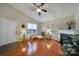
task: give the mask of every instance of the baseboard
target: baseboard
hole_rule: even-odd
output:
[[[0,52],[4,52],[12,49],[18,48],[18,43],[17,42],[13,42],[5,45],[0,46]]]

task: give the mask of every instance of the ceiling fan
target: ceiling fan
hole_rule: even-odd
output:
[[[45,3],[40,3],[42,4],[38,5],[35,3],[32,4],[38,8],[36,10],[40,16],[42,11],[45,12],[47,12],[47,10],[41,8],[43,7]]]

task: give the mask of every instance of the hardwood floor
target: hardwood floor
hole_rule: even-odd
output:
[[[57,41],[53,40],[44,40],[46,39],[42,40],[36,40],[38,39],[34,40],[26,40],[18,43],[18,48],[14,49],[12,49],[8,51],[1,53],[0,54],[2,56],[64,56],[64,49]]]

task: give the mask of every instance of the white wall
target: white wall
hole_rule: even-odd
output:
[[[41,29],[46,31],[47,27],[45,26],[49,24],[53,25],[52,28],[53,26],[52,33],[53,33],[52,38],[53,38],[59,41],[60,39],[59,35],[60,36],[59,30],[67,30],[67,26],[66,23],[70,21],[75,21],[74,16],[66,16],[68,17],[59,18],[61,19],[56,19],[50,22],[47,22],[42,24],[42,28]],[[48,27],[48,29],[49,29],[49,28]],[[51,29],[51,28],[50,27],[50,29]]]
[[[10,43],[15,42],[17,41],[16,34],[16,28],[17,22],[15,21],[3,18],[0,18],[0,46],[3,45]]]
[[[38,29],[37,30],[39,35],[40,30],[40,26],[39,25],[40,25],[40,23],[38,23],[37,21],[32,18],[22,13],[22,12],[21,12],[7,4],[0,4],[0,47],[1,45],[4,45],[9,43],[16,42],[17,41],[17,38],[16,37],[17,35],[15,34],[15,31],[16,31],[16,26],[20,25],[20,24],[24,24],[27,25],[27,23],[31,22],[30,23],[34,23],[38,25]],[[27,26],[26,26],[27,27]],[[27,29],[27,28],[26,29]]]
[[[75,20],[74,16],[69,16],[65,17],[58,19],[53,20],[53,21],[42,23],[42,27],[44,27],[48,24],[52,24],[53,26],[53,30],[66,30],[67,28],[67,24],[66,23],[70,21],[75,21]]]
[[[76,30],[79,30],[79,5],[78,3],[77,8],[75,14],[76,26]]]

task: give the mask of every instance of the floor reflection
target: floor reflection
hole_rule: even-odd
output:
[[[27,53],[29,55],[33,53],[37,50],[37,43],[34,43],[28,42]]]
[[[64,55],[64,51],[63,46],[58,43],[57,41],[53,40],[29,40],[27,41],[23,41],[18,43],[18,48],[7,51],[3,53],[0,53],[0,55],[4,55],[17,56],[15,55],[20,56],[63,56]]]
[[[49,49],[51,48],[51,44],[46,44],[46,48]]]

